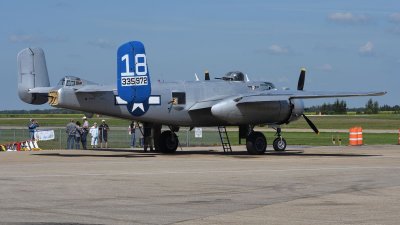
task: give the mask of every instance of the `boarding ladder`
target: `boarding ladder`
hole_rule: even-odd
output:
[[[232,152],[232,150],[228,135],[226,129],[226,127],[224,126],[218,126],[218,131],[220,136],[221,142],[224,152],[228,152],[228,151]]]

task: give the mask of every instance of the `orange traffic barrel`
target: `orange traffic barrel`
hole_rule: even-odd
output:
[[[362,127],[357,127],[357,145],[363,145],[363,131]]]
[[[354,146],[356,146],[358,142],[357,139],[358,141],[357,128],[355,127],[353,127],[349,129],[349,145]]]

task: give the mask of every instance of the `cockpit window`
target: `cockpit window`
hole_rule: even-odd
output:
[[[65,78],[62,78],[58,83],[59,86],[64,86],[65,80]]]
[[[80,78],[72,76],[67,76],[63,78],[59,81],[58,85],[61,86],[73,86],[82,85],[83,83],[83,82]]]
[[[268,82],[265,82],[259,85],[261,86],[263,90],[270,90],[275,89],[275,87],[272,83]]]

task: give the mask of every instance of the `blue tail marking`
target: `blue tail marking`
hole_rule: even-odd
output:
[[[127,102],[128,111],[135,116],[140,116],[146,113],[149,108],[149,100],[151,93],[151,84],[144,45],[138,41],[132,41],[119,46],[117,54],[117,85],[119,97]]]

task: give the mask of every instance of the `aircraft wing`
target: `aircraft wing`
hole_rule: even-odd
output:
[[[338,92],[316,91],[290,91],[292,92],[284,91],[267,91],[269,92],[264,92],[257,94],[245,95],[241,96],[234,99],[238,104],[261,102],[277,101],[295,99],[305,99],[326,98],[352,97],[369,96],[380,96],[386,94],[386,92]]]
[[[321,98],[328,98],[345,97],[374,96],[381,96],[386,94],[387,92],[386,91],[382,92],[335,92],[317,91],[313,91],[307,92],[303,91],[299,91],[294,94],[295,95],[290,96],[291,99],[302,99]]]
[[[217,103],[230,97],[231,96],[215,96],[215,97],[203,100],[196,103],[192,105],[189,109],[189,111],[191,111],[203,109],[210,108]]]

